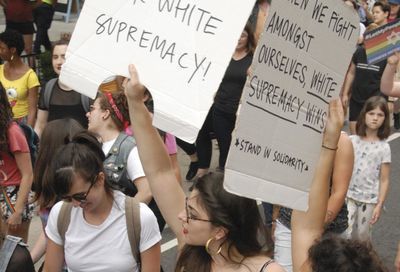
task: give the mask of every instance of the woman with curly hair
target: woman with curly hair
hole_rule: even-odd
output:
[[[27,241],[30,222],[33,214],[33,204],[28,204],[28,197],[30,192],[32,181],[32,166],[29,148],[24,133],[19,126],[12,118],[12,113],[5,89],[0,85],[0,206],[3,214],[2,219],[6,224],[6,233],[23,238],[25,242]]]
[[[11,104],[15,120],[19,122],[23,122],[33,127],[35,122],[36,116],[38,96],[38,89],[40,85],[37,75],[27,64],[23,62],[20,56],[24,48],[24,42],[21,34],[13,30],[7,30],[4,32],[0,33],[0,58],[6,62],[0,66],[0,81],[6,90],[10,104]]]

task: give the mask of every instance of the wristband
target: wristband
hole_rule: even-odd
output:
[[[328,150],[335,151],[339,148],[338,147],[332,148],[327,146],[323,144],[322,143],[322,148],[324,148]]]

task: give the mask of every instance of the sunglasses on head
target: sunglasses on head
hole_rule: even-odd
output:
[[[85,192],[76,193],[70,196],[65,196],[61,197],[61,199],[68,202],[72,202],[72,200],[74,200],[79,202],[82,204],[86,202],[87,201],[87,197],[91,189],[96,182],[97,180],[98,175],[96,175],[87,191]]]

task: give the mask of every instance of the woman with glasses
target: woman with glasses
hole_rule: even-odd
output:
[[[69,271],[87,272],[92,271],[144,271],[160,271],[160,246],[159,242],[161,238],[155,216],[145,204],[140,203],[140,223],[141,227],[139,251],[141,263],[137,263],[132,253],[127,231],[127,223],[125,217],[125,196],[122,192],[114,190],[106,177],[103,164],[105,157],[101,145],[93,134],[84,132],[74,136],[70,142],[59,149],[46,172],[46,182],[52,186],[58,196],[65,201],[72,202],[73,207],[70,213],[70,222],[65,233],[61,234],[58,224],[63,202],[58,202],[51,210],[46,228],[46,234],[48,239],[45,262],[45,271],[53,272],[59,272],[63,265],[64,258]]]
[[[258,239],[264,233],[262,220],[258,210],[256,201],[230,194],[223,189],[222,182],[222,173],[210,173],[199,179],[189,197],[186,197],[182,188],[177,181],[163,143],[157,131],[151,124],[151,116],[142,101],[145,89],[138,84],[135,74],[131,71],[131,80],[127,82],[126,92],[128,96],[129,110],[133,129],[138,146],[140,156],[153,194],[167,223],[178,239],[180,251],[175,271],[201,272],[218,271],[257,271],[279,272],[284,270],[263,252],[263,246]]]
[[[262,252],[262,248],[258,241],[257,236],[260,232],[261,219],[257,207],[256,201],[230,194],[223,189],[222,176],[217,174],[209,174],[198,180],[188,199],[177,182],[161,140],[151,123],[151,117],[142,102],[143,96],[146,88],[140,83],[136,69],[132,64],[129,68],[131,79],[127,82],[125,92],[127,96],[133,128],[136,136],[140,157],[153,194],[170,228],[176,234],[180,248],[175,272],[189,271],[194,272],[225,271],[285,271]],[[373,251],[369,250],[366,246],[335,238],[323,239],[315,243],[323,231],[329,193],[329,180],[344,118],[340,100],[335,100],[330,105],[329,114],[319,160],[310,191],[309,208],[307,212],[294,211],[292,216],[293,242],[293,259],[294,271],[353,271],[340,268],[356,265],[351,258],[343,259],[346,249],[353,250],[359,248],[364,258],[355,258],[365,266],[377,270],[356,270],[360,271],[381,271],[378,259]],[[330,251],[337,253],[331,258],[327,255],[321,256],[317,253]]]

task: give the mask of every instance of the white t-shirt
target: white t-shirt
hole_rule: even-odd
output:
[[[113,206],[109,215],[103,223],[97,226],[87,223],[83,216],[83,210],[79,207],[73,207],[71,213],[71,220],[68,228],[65,234],[65,243],[64,247],[65,261],[70,272],[108,272],[112,271],[125,272],[138,271],[137,264],[132,254],[127,232],[125,213],[125,195],[118,191],[114,191],[114,199]],[[141,232],[140,239],[140,247],[139,251],[143,252],[150,248],[161,240],[159,229],[156,218],[151,210],[145,204],[140,203]],[[59,213],[63,201],[59,201],[52,209],[49,215],[48,222],[45,230],[48,238],[58,245],[63,245],[63,241],[58,232],[57,223]]]
[[[379,193],[380,175],[381,165],[384,163],[391,163],[391,152],[389,144],[385,141],[378,141],[372,142],[363,140],[357,135],[352,135],[350,138],[352,142],[354,150],[354,163],[353,172],[348,191],[346,196],[354,200],[366,203],[372,203],[374,204],[378,202]]]
[[[144,172],[139,156],[138,151],[136,145],[131,151],[128,156],[127,165],[127,174],[129,179],[133,181],[137,179],[138,178],[143,177],[145,176]],[[106,156],[115,142],[117,138],[113,139],[115,140],[108,141],[103,143],[102,148],[103,151]]]

